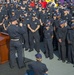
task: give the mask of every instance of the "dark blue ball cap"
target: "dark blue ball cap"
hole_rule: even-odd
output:
[[[51,25],[47,24],[46,23],[45,27],[49,27]]]
[[[8,15],[4,15],[4,17],[8,17]]]
[[[39,4],[37,5],[40,7],[43,5]]]
[[[39,53],[34,56],[37,58],[42,58],[42,55]]]
[[[29,4],[28,7],[28,8],[32,8]]]
[[[24,19],[25,18],[22,14],[21,18]]]
[[[19,5],[21,6],[22,4],[20,1]]]
[[[42,10],[45,10],[45,8],[42,8]]]
[[[68,21],[64,20],[62,21],[65,23]]]
[[[72,23],[71,26],[72,28],[74,25],[74,23]]]
[[[33,13],[37,11],[33,10],[32,10]]]
[[[47,19],[46,22],[47,23],[51,22],[51,21]]]
[[[15,12],[15,10],[13,9],[10,11]]]
[[[56,6],[55,10],[59,9],[57,8]]]
[[[58,0],[58,4],[61,4],[60,0],[59,2]]]
[[[33,12],[32,17],[36,17],[36,13],[35,15]]]
[[[47,12],[48,16],[52,16],[50,15],[52,14],[48,13]]]
[[[69,5],[74,6],[74,4],[72,3]]]
[[[28,13],[26,12],[28,11],[23,11],[24,14]]]
[[[60,21],[60,25],[65,23],[65,21]]]
[[[58,16],[55,14],[53,14],[53,16]]]
[[[66,8],[63,8],[63,11],[66,11]]]
[[[28,1],[27,4],[30,4],[30,1]]]
[[[64,11],[71,11],[67,8],[65,8]]]
[[[74,17],[72,17],[71,20],[74,20]]]
[[[57,16],[61,16],[61,13],[57,13]]]

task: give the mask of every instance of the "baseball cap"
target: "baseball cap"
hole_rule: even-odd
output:
[[[46,23],[45,27],[49,27],[51,25],[47,24]]]
[[[63,22],[65,21],[62,21],[61,20],[60,25],[65,23]]]
[[[61,13],[57,13],[57,16],[61,16]]]
[[[74,20],[74,17],[72,17],[71,20]]]
[[[74,25],[74,23],[72,23],[71,26],[72,28]]]
[[[37,58],[42,58],[42,55],[39,53],[34,56]]]
[[[51,22],[51,20],[46,20],[46,24],[47,23]]]

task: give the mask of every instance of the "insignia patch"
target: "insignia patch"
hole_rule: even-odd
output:
[[[37,22],[34,23],[37,24]]]

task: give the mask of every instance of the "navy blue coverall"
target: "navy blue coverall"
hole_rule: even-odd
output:
[[[16,59],[15,54],[16,49],[17,50],[18,60],[18,64],[19,68],[23,66],[24,66],[23,58],[22,53],[23,48],[21,42],[20,41],[20,37],[23,32],[22,29],[20,29],[18,25],[11,25],[9,26],[7,31],[10,37],[10,63],[11,67],[15,66],[15,57]]]

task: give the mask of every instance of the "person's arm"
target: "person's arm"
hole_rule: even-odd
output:
[[[36,26],[35,33],[40,27],[40,21],[37,20],[37,28]]]
[[[3,24],[4,31],[5,30],[7,30],[7,27],[6,29],[5,24]]]
[[[57,33],[57,38],[60,44],[62,42],[61,37],[61,30],[62,29],[58,28]]]
[[[71,37],[70,33],[71,35],[70,30],[68,30],[67,37],[68,44],[71,44],[71,41],[70,38],[71,40],[70,35]]]
[[[39,22],[40,21],[41,26],[43,26],[42,20],[40,18]]]
[[[54,35],[53,37],[53,27],[51,27],[51,37],[53,40]]]
[[[47,75],[48,73],[48,71],[46,71],[45,74]]]
[[[35,32],[35,30],[33,30],[30,26],[30,24],[28,24],[28,28],[31,32]]]
[[[48,75],[48,69],[46,65],[44,63],[44,75]]]
[[[29,69],[33,69],[32,66],[31,62],[30,64],[28,64]]]
[[[40,26],[39,24],[35,30],[35,33],[40,27]]]

